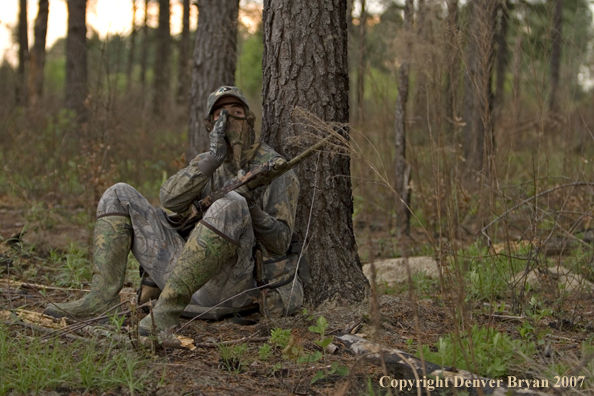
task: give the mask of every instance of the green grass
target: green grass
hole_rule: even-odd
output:
[[[44,341],[35,336],[31,337],[10,332],[7,326],[0,324],[0,394],[38,394],[43,391],[64,387],[81,392],[104,392],[118,388],[122,388],[132,395],[140,393],[144,390],[144,385],[150,374],[147,367],[148,359],[132,351],[115,348],[115,343],[105,346],[92,341],[83,343],[77,342],[65,344],[59,339]]]

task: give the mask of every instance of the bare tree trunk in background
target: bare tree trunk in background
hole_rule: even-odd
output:
[[[18,36],[19,47],[18,54],[18,77],[16,87],[16,104],[19,106],[26,106],[28,101],[27,86],[27,77],[26,70],[29,56],[28,51],[28,40],[27,17],[27,0],[19,0],[19,13]]]
[[[189,108],[189,145],[187,155],[187,161],[191,160],[198,154],[207,150],[209,140],[203,124],[203,119],[207,117],[206,110],[206,101],[209,94],[222,85],[235,85],[235,79],[238,13],[239,9],[239,0],[230,0],[222,2],[214,0],[199,0],[199,16],[193,60],[192,79]]]
[[[357,115],[356,119],[358,124],[361,125],[364,123],[364,96],[366,64],[366,43],[367,21],[368,16],[366,6],[366,0],[360,0],[360,4],[361,8],[360,12],[359,25],[357,60],[357,86],[356,107]]]
[[[471,19],[471,25],[468,33],[467,56],[465,80],[464,117],[464,139],[463,146],[469,174],[473,172],[479,172],[484,170],[483,164],[484,154],[491,156],[494,151],[494,139],[492,131],[492,114],[493,96],[491,86],[491,75],[494,59],[494,23],[496,15],[496,2],[485,2],[473,0],[469,3]]]
[[[190,27],[190,0],[183,0],[182,34],[181,34],[179,58],[178,63],[178,88],[176,97],[178,105],[186,103],[189,89],[188,86],[188,71],[189,49]]]
[[[448,121],[447,125],[447,130],[450,136],[454,136],[458,121],[457,96],[459,81],[459,72],[460,54],[458,42],[459,35],[458,20],[458,0],[448,0],[447,33],[447,50],[446,60],[447,64],[446,79],[446,91],[445,95],[446,101],[446,117]]]
[[[395,130],[396,150],[395,157],[395,189],[399,196],[396,201],[396,222],[398,231],[407,235],[409,234],[410,224],[410,181],[411,169],[406,160],[406,107],[408,98],[410,58],[412,50],[412,43],[411,38],[414,15],[414,0],[406,0],[404,12],[404,33],[406,36],[406,47],[405,52],[402,57],[403,60],[399,70],[398,93],[395,112]]]
[[[346,14],[347,22],[347,30],[350,35],[352,33],[353,25],[353,19],[352,15],[354,3],[354,0],[347,0],[347,10]]]
[[[421,63],[417,69],[415,87],[416,85],[416,91],[414,107],[414,114],[422,120],[427,120],[427,69],[423,66],[434,63],[430,53],[424,49],[429,49],[432,37],[432,20],[428,16],[430,9],[424,0],[418,0],[418,16],[416,25],[417,29],[418,44],[421,50],[419,60]]]
[[[88,88],[87,83],[87,59],[86,36],[86,8],[87,0],[70,0],[67,2],[68,8],[68,32],[66,42],[66,70],[65,101],[66,107],[76,111],[81,120],[86,119],[86,110],[85,101],[87,97]]]
[[[30,66],[28,80],[29,101],[34,107],[42,96],[43,90],[43,84],[46,49],[47,28],[49,11],[49,0],[39,0],[38,14],[35,21],[34,30],[34,44],[30,52]]]
[[[553,25],[551,32],[551,60],[550,64],[551,82],[551,89],[549,101],[549,111],[553,113],[559,112],[559,97],[558,93],[560,76],[561,50],[562,40],[563,10],[563,0],[549,0],[554,4]]]
[[[170,44],[171,40],[170,29],[170,0],[159,0],[159,24],[157,30],[156,57],[154,69],[154,85],[153,108],[154,114],[158,116],[165,114],[168,110],[170,95]]]
[[[136,21],[137,5],[136,0],[132,0],[133,7],[132,22],[132,30],[130,36],[130,46],[128,55],[126,77],[127,80],[126,85],[126,92],[130,92],[132,84],[132,76],[134,56],[135,50],[136,38],[137,34]]]
[[[140,78],[142,93],[144,97],[146,93],[146,77],[147,67],[148,49],[149,45],[148,40],[148,16],[149,0],[145,0],[144,10],[144,14],[142,32],[142,38],[141,57],[140,61],[141,65],[141,73]]]
[[[510,10],[512,3],[508,3],[506,0],[502,0],[498,5],[499,13],[499,28],[495,35],[495,42],[497,46],[496,71],[496,87],[494,101],[494,119],[497,119],[501,115],[503,104],[505,75],[508,63],[508,52],[507,33],[509,24]]]
[[[306,132],[307,128],[294,123],[292,112],[296,106],[306,109],[328,122],[347,123],[349,118],[348,101],[349,82],[347,60],[347,43],[346,0],[265,0],[263,11],[264,45],[263,64],[263,122],[262,139],[288,158],[292,157],[300,150],[284,146],[286,139]],[[362,272],[354,236],[352,219],[353,205],[349,157],[322,152],[300,165],[297,173],[301,186],[296,223],[296,231],[300,238],[305,241],[311,276],[315,283],[307,286],[305,292],[306,303],[316,306],[325,301],[336,298],[339,303],[361,301],[367,293],[368,283]]]

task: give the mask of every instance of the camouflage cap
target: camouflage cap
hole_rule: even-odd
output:
[[[219,99],[230,96],[237,98],[240,102],[244,104],[247,110],[249,111],[249,105],[245,96],[242,91],[238,88],[234,86],[222,86],[216,90],[209,95],[207,101],[207,113],[209,116],[214,109],[214,106]]]

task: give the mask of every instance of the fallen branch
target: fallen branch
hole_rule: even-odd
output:
[[[197,343],[195,347],[211,348],[215,348],[221,346],[226,346],[240,344],[247,342],[264,342],[268,341],[270,337],[244,337],[244,338],[236,340],[225,341],[218,343],[213,343],[209,342],[205,343]]]
[[[478,376],[466,371],[443,366],[425,361],[424,363],[417,357],[399,350],[382,346],[357,336],[347,334],[335,338],[344,344],[347,348],[356,355],[362,356],[371,363],[380,366],[382,355],[388,370],[389,379],[383,382],[384,385],[390,386],[392,380],[407,380],[404,389],[410,390],[414,387],[427,389],[427,382],[415,378],[423,378],[423,370],[429,376],[433,376],[435,381],[440,379],[442,383],[436,382],[431,383],[436,388],[455,388],[459,390],[465,390],[474,395],[480,394],[496,396],[530,395],[539,396],[550,395],[537,390],[522,388],[514,388],[503,385],[508,380],[497,380]]]

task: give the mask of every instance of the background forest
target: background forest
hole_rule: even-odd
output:
[[[593,215],[594,206],[593,13],[588,0],[347,0],[350,174],[335,174],[352,180],[353,225],[357,246],[353,261],[364,265],[372,283],[368,311],[363,316],[375,338],[439,364],[453,365],[496,378],[511,374],[537,378],[594,373],[592,349]],[[104,190],[119,180],[132,185],[157,206],[160,184],[205,148],[208,140],[200,122],[208,88],[201,81],[216,79],[239,86],[246,94],[261,126],[266,76],[262,66],[266,39],[261,15],[268,2],[241,1],[233,21],[221,19],[226,5],[216,11],[184,0],[183,32],[172,37],[168,11],[175,0],[131,0],[135,15],[128,34],[110,35],[103,39],[94,30],[84,31],[86,1],[69,1],[69,36],[45,48],[48,0],[39,0],[39,12],[31,38],[22,22],[12,29],[19,51],[16,65],[5,58],[0,67],[0,209],[3,240],[19,239],[18,247],[3,253],[6,278],[78,287],[89,281],[87,232],[92,228],[96,205]],[[398,283],[369,274],[394,259],[418,256],[436,260],[439,272],[413,270]],[[380,334],[397,334],[401,330],[389,316],[384,298],[395,298],[409,318],[409,336],[393,341]],[[81,231],[70,245],[60,245],[50,236],[66,223]],[[208,28],[227,32],[226,46],[208,40]],[[364,385],[352,394],[380,392],[366,382],[382,373],[362,374]],[[587,394],[593,389],[591,375],[583,388],[567,386],[566,391]],[[198,7],[198,29],[190,30],[189,7]],[[25,0],[21,0],[20,21],[27,20]],[[322,372],[322,378],[336,376],[337,366],[331,371]],[[310,296],[311,309],[323,302]],[[16,257],[35,257],[35,270],[30,262]],[[357,381],[351,374],[344,389]],[[9,215],[18,212],[19,227]],[[76,255],[82,264],[71,264]]]

